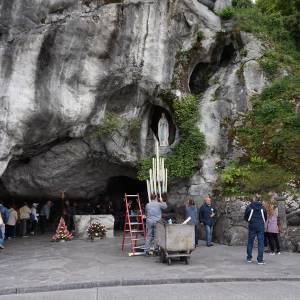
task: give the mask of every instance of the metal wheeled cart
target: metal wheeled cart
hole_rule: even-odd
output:
[[[169,265],[171,265],[172,259],[179,259],[189,265],[190,261],[191,254],[195,247],[195,226],[187,224],[167,224],[161,221],[159,221],[156,226],[156,241],[159,248],[160,261],[165,262]]]

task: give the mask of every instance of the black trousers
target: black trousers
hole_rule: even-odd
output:
[[[278,235],[277,233],[268,233],[270,232],[267,233],[269,245],[271,250],[271,252],[275,252],[275,248],[276,248],[276,252],[280,252],[280,246],[279,242]]]
[[[47,222],[46,216],[41,215],[39,221],[39,223],[40,227],[39,225],[42,234],[44,234],[45,233],[48,221]]]

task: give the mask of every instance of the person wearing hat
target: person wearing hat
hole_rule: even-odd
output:
[[[31,221],[31,235],[36,235],[37,233],[38,216],[39,216],[37,212],[38,203],[33,203],[31,209],[30,219]]]

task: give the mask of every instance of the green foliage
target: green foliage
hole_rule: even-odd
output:
[[[201,42],[202,41],[204,37],[204,34],[201,30],[197,32],[197,42]]]
[[[257,96],[252,99],[253,109],[243,117],[241,125],[236,128],[236,137],[239,144],[245,152],[245,156],[238,162],[231,163],[220,173],[220,185],[221,193],[225,195],[250,194],[256,191],[267,192],[271,190],[280,191],[288,189],[287,183],[291,180],[300,183],[300,117],[295,108],[296,104],[300,102],[300,76],[297,77],[286,77],[275,82],[263,91],[261,95]]]
[[[128,121],[129,133],[132,139],[135,141],[138,139],[138,134],[139,136],[142,121],[141,118],[137,117],[132,119],[131,119]]]
[[[102,124],[98,126],[97,130],[96,131],[96,135],[99,137],[110,135],[119,129],[121,125],[121,119],[117,114],[108,112],[110,113],[106,113],[105,117]]]
[[[233,18],[234,14],[235,11],[233,7],[229,6],[226,7],[222,10],[217,13],[221,18],[225,20],[229,20]]]
[[[251,0],[234,0],[232,1],[232,5],[233,7],[242,8],[248,8],[253,6],[253,4]]]
[[[298,51],[293,37],[289,29],[285,25],[285,17],[278,12],[270,14],[265,13],[255,5],[253,7],[247,8],[235,8],[234,19],[236,31],[243,31],[250,32],[254,34],[265,42],[267,50],[261,63],[268,77],[272,79],[276,77],[279,68],[285,68],[290,72],[294,74],[300,71],[299,63],[300,59],[300,55]]]
[[[300,76],[294,77],[286,77],[276,82],[264,90],[262,94],[252,100],[253,105],[253,109],[244,117],[242,126],[238,127],[236,131],[237,137],[241,145],[249,155],[254,153],[270,161],[279,165],[283,168],[300,175],[300,118],[295,109],[296,104],[300,102]]]
[[[166,166],[168,169],[170,178],[185,178],[193,175],[198,163],[199,157],[205,150],[205,142],[203,134],[200,131],[197,126],[199,116],[198,101],[197,97],[192,95],[188,95],[180,99],[175,97],[172,102],[172,108],[174,112],[175,122],[180,132],[180,141],[173,149],[170,155],[167,156],[166,161]],[[140,180],[144,180],[148,178],[148,171],[151,167],[151,159],[145,159],[140,161],[138,169],[138,177]]]
[[[267,78],[271,80],[275,78],[279,71],[279,67],[280,65],[277,52],[270,50],[272,51],[266,51],[265,55],[264,56],[260,61],[260,65],[261,65],[267,77]]]
[[[267,163],[267,161],[257,156],[256,158],[245,164],[240,164],[236,162],[230,164],[220,173],[220,182],[222,194],[227,196],[236,195],[250,195],[256,192],[281,191],[287,189],[287,182],[292,178],[292,174],[284,170],[278,166]]]
[[[294,36],[299,38],[300,24],[300,0],[284,0],[286,1],[278,0],[257,0],[257,6],[264,14],[269,15],[278,14],[282,17],[283,23],[287,30],[289,30]]]
[[[149,169],[152,168],[152,158],[144,158],[146,159],[141,159],[138,163],[138,165],[137,178],[142,181],[149,179]]]

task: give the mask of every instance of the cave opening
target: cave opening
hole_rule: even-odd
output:
[[[198,63],[191,74],[189,82],[189,87],[192,94],[199,94],[203,92],[208,88],[209,84],[209,80],[210,78],[216,70],[215,66],[209,63]]]
[[[159,121],[162,116],[163,112],[164,113],[169,125],[169,145],[173,144],[175,140],[176,130],[176,128],[171,115],[168,110],[160,106],[155,105],[155,106],[152,107],[152,110],[150,114],[150,127],[152,131],[158,140],[158,125]]]
[[[224,66],[225,65],[226,65],[232,60],[235,55],[235,49],[232,43],[231,43],[227,45],[223,48],[222,54],[220,60],[220,65]]]
[[[115,215],[115,229],[123,230],[123,228],[125,209],[124,197],[125,193],[133,195],[139,193],[142,207],[144,207],[148,201],[147,187],[144,181],[143,182],[126,176],[117,176],[109,179],[107,185],[105,196],[107,202],[111,209],[111,213]],[[133,209],[138,209],[133,203]]]
[[[196,95],[204,92],[209,86],[209,81],[211,77],[212,77],[219,67],[223,67],[230,63],[230,62],[234,57],[236,52],[234,46],[231,42],[223,48],[221,53],[217,48],[217,52],[220,56],[219,55],[219,59],[215,58],[216,60],[215,62],[207,63],[201,62],[196,65],[193,70],[190,76],[189,82],[189,86],[191,93]],[[216,53],[216,57],[218,56]]]

